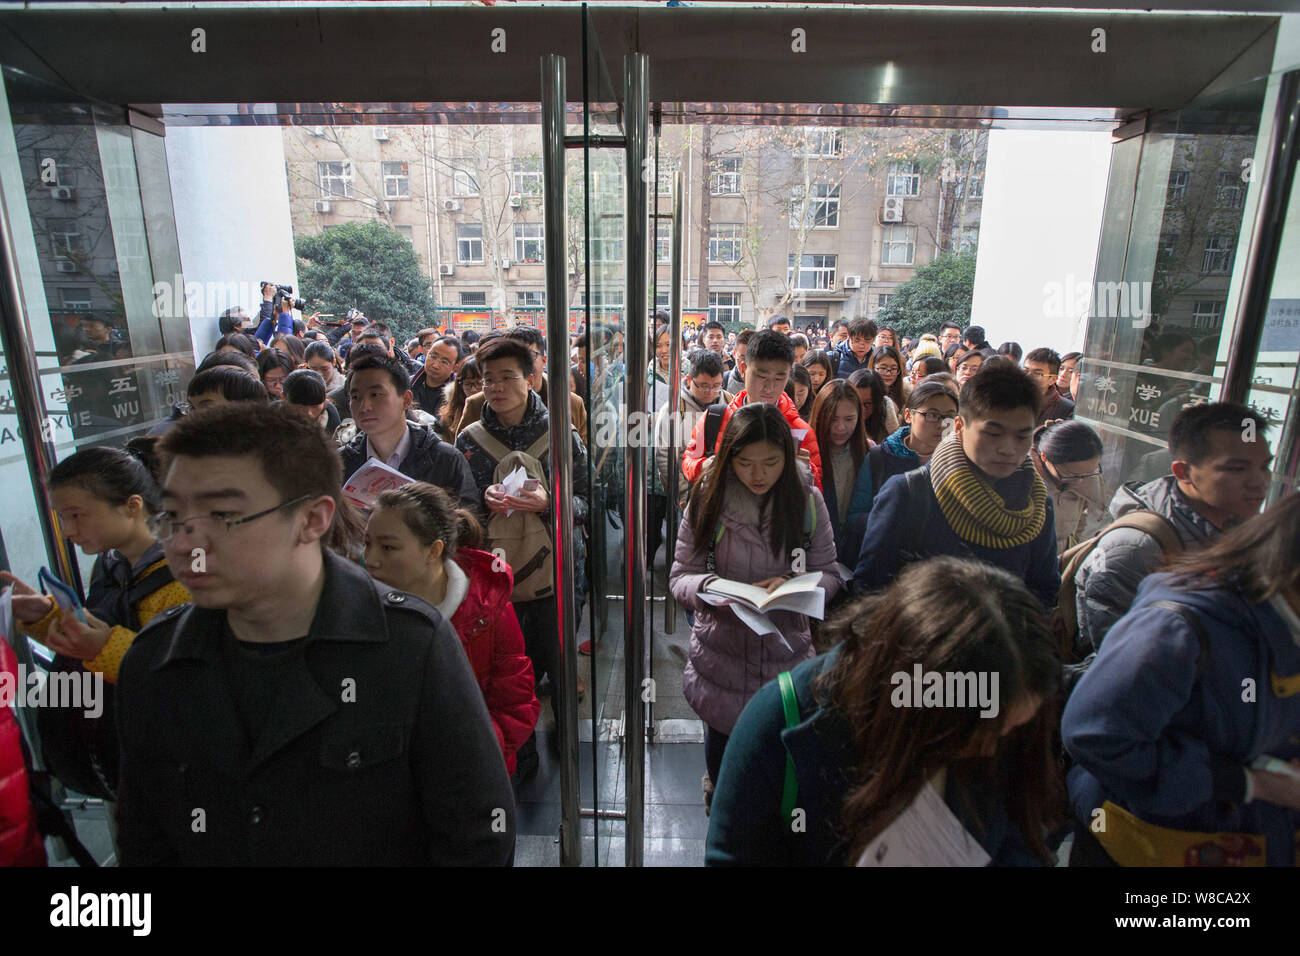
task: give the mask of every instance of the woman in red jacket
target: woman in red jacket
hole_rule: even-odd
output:
[[[514,578],[508,565],[486,552],[474,549],[479,537],[478,523],[466,511],[456,509],[444,489],[424,482],[414,482],[380,495],[368,522],[365,539],[365,565],[377,580],[422,598],[448,618],[459,635],[486,702],[509,772],[514,773],[517,749],[532,735],[541,708],[534,691],[534,675],[510,598]]]
[[[43,839],[38,828],[36,815],[30,801],[27,772],[21,745],[21,731],[8,701],[0,697],[0,867],[21,866],[46,866],[46,857]],[[17,669],[15,655],[4,637],[0,636],[0,682],[11,688],[23,689],[16,679]]]

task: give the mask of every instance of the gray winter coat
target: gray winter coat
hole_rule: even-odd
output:
[[[1162,563],[1166,556],[1155,538],[1138,529],[1122,528],[1106,534],[1086,558],[1076,575],[1076,604],[1079,623],[1077,650],[1085,654],[1097,650],[1112,626],[1130,609],[1142,580]],[[1174,475],[1168,475],[1142,485],[1132,482],[1120,487],[1112,500],[1110,510],[1114,519],[1138,510],[1154,511],[1170,521],[1186,548],[1193,547],[1216,533],[1217,529],[1194,509],[1178,488]]]
[[[790,612],[774,611],[768,615],[794,651],[786,651],[773,637],[759,637],[728,608],[713,607],[698,598],[707,582],[716,576],[751,583],[792,573],[790,555],[774,555],[770,547],[771,509],[759,521],[759,499],[733,476],[728,486],[721,521],[725,530],[714,550],[717,576],[706,572],[707,549],[695,554],[695,538],[687,515],[682,519],[669,584],[677,603],[694,611],[694,623],[683,681],[685,698],[701,718],[716,731],[729,735],[745,705],[762,685],[814,655],[808,617]],[[843,584],[834,568],[836,557],[833,528],[822,495],[803,474],[817,514],[806,559],[806,571],[821,571],[827,605]]]

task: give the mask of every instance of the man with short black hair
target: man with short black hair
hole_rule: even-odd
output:
[[[440,414],[448,384],[454,377],[454,373],[463,359],[463,349],[459,340],[454,336],[436,336],[436,329],[435,336],[428,339],[423,364],[411,379],[411,391],[416,404],[424,411],[436,416]]]
[[[777,316],[770,320],[767,327],[769,331],[774,331],[789,336],[791,331],[791,323],[789,319],[783,316]]]
[[[963,334],[962,339],[963,344],[969,349],[993,352],[992,348],[986,340],[985,335],[985,330],[979,326],[972,325],[967,328]]]
[[[311,866],[508,865],[515,841],[513,796],[491,719],[459,639],[448,621],[421,599],[376,584],[363,569],[324,546],[347,504],[342,497],[340,465],[333,444],[319,428],[286,410],[245,402],[182,419],[163,440],[162,511],[155,524],[169,567],[194,600],[154,616],[126,652],[118,676],[118,728],[122,753],[118,813],[120,859],[127,866]]]
[[[1072,379],[1075,368],[1082,356],[1082,352],[1072,351],[1061,356],[1061,363],[1056,384],[1058,392],[1073,402],[1077,402],[1077,397],[1072,392]]]
[[[867,319],[856,319],[848,324],[848,339],[837,346],[838,360],[835,371],[835,377],[846,379],[858,370],[867,368],[875,339],[878,333],[876,323]]]
[[[724,376],[723,388],[734,395],[738,393],[744,389],[744,377],[746,369],[747,350],[749,342],[757,331],[753,329],[744,329],[737,335],[733,350],[734,368]]]
[[[354,361],[347,383],[350,410],[360,433],[340,449],[345,478],[350,477],[372,457],[416,481],[423,481],[439,486],[469,511],[479,515],[480,496],[469,467],[464,458],[431,428],[407,422],[406,413],[413,401],[405,369],[397,359],[377,354],[366,354]]]
[[[937,338],[941,355],[946,354],[946,350],[951,346],[961,341],[961,330],[960,326],[952,322],[943,322],[940,327]]]
[[[1059,375],[1062,358],[1053,350],[1045,347],[1032,350],[1024,358],[1024,369],[1042,391],[1043,402],[1038,414],[1037,423],[1041,425],[1049,421],[1070,419],[1074,417],[1075,409],[1074,402],[1060,394],[1056,383]]]
[[[515,326],[503,333],[496,331],[486,334],[481,341],[480,351],[492,340],[499,336],[520,342],[528,348],[533,361],[533,375],[531,380],[544,405],[548,402],[548,379],[546,373],[546,337],[537,329],[530,326]],[[464,411],[455,431],[458,435],[471,423],[479,420],[487,397],[484,392],[480,391],[466,400]],[[569,395],[571,423],[575,430],[585,438],[587,434],[587,412],[581,397],[572,393],[565,381],[564,386]]]
[[[735,410],[748,401],[776,404],[793,431],[799,430],[804,436],[796,440],[799,458],[810,467],[815,484],[821,489],[821,459],[815,431],[799,416],[793,402],[785,392],[793,363],[793,348],[787,335],[771,330],[765,330],[755,334],[748,344],[745,387],[716,418],[716,438],[711,443],[707,439],[710,415],[702,415],[696,425],[683,455],[682,470],[688,481],[694,483],[720,446],[727,424]]]
[[[1168,441],[1173,461],[1170,474],[1141,485],[1131,481],[1117,490],[1109,508],[1114,519],[1142,510],[1157,513],[1168,522],[1186,550],[1258,514],[1270,490],[1272,453],[1265,435],[1269,422],[1251,408],[1231,403],[1205,403],[1185,407],[1174,420]],[[1118,528],[1104,533],[1075,575],[1079,631],[1076,652],[1083,655],[1098,649],[1112,626],[1128,611],[1144,578],[1158,567],[1167,556],[1156,537],[1136,528]]]
[[[1029,456],[1041,392],[1023,372],[1007,362],[985,367],[961,388],[958,416],[951,433],[938,444],[925,466],[887,479],[877,494],[869,517],[854,577],[854,587],[861,592],[886,588],[907,563],[944,555],[970,557],[996,565],[1021,578],[1047,611],[1054,606],[1060,588],[1052,501]]]

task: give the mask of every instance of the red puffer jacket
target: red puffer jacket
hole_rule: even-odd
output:
[[[26,768],[21,747],[21,732],[11,707],[6,703],[0,703],[0,867],[21,866],[46,866],[46,858],[43,839],[38,829],[36,815],[30,801]],[[4,638],[0,636],[0,675],[15,676],[17,672],[15,655]],[[9,686],[18,687],[16,680]]]
[[[454,559],[469,580],[468,593],[453,614],[451,622],[461,640],[484,697],[509,771],[514,773],[517,749],[532,735],[540,713],[540,704],[535,694],[532,664],[525,654],[523,637],[510,598],[513,587],[513,576],[508,566],[499,571],[493,571],[494,555],[483,551],[461,548]]]

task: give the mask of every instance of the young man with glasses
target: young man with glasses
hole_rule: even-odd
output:
[[[533,388],[539,394],[545,408],[548,398],[548,381],[546,373],[546,338],[540,330],[527,326],[516,326],[504,333],[503,337],[523,343],[529,349],[533,372]],[[480,419],[486,398],[485,391],[467,398],[464,411],[456,428],[458,436],[469,424]],[[571,425],[585,441],[587,434],[587,411],[581,397],[569,391]]]
[[[339,449],[345,477],[350,477],[372,457],[416,481],[423,481],[439,486],[471,512],[480,515],[480,495],[468,464],[452,445],[442,440],[433,429],[407,421],[406,414],[413,401],[405,369],[397,359],[380,354],[365,354],[354,362],[347,385],[350,412],[360,433]]]
[[[485,444],[499,445],[498,454],[532,450],[547,480],[533,490],[521,489],[517,496],[507,495],[494,477],[500,460],[475,438],[479,429],[465,426],[457,433],[456,448],[467,460],[489,521],[488,536],[492,537],[491,518],[514,511],[536,513],[549,532],[554,529],[555,509],[548,491],[551,485],[549,442],[534,444],[549,433],[549,414],[536,389],[537,364],[528,347],[517,338],[506,336],[482,345],[475,358],[482,372],[485,401],[479,421]],[[557,599],[553,589],[548,595],[529,600],[515,600],[513,604],[537,682],[549,675],[554,686],[561,678]],[[575,428],[572,438],[572,508],[574,527],[572,560],[575,579],[575,602],[579,615],[584,601],[583,572],[585,550],[581,528],[586,524],[590,487],[587,452]],[[537,765],[535,735],[519,750],[517,776],[524,777]],[[517,580],[522,578],[521,568],[513,567]],[[553,714],[557,696],[552,695]]]
[[[1072,419],[1075,412],[1075,403],[1062,395],[1058,389],[1057,382],[1062,361],[1058,353],[1048,348],[1038,348],[1028,353],[1024,359],[1024,370],[1034,381],[1042,393],[1042,404],[1038,413],[1036,424],[1041,425],[1048,421]]]
[[[428,340],[422,365],[418,372],[412,377],[410,386],[414,401],[420,409],[434,416],[439,415],[445,400],[446,391],[466,353],[457,337],[448,335]]]
[[[810,468],[817,487],[821,490],[822,464],[815,431],[798,414],[793,402],[784,392],[794,361],[794,350],[788,335],[770,329],[758,332],[751,338],[748,346],[744,390],[729,402],[719,416],[715,416],[717,426],[716,437],[711,443],[707,437],[712,431],[709,415],[702,415],[696,424],[682,457],[682,471],[688,481],[694,484],[719,447],[728,421],[737,408],[750,401],[776,404],[795,435],[798,457]]]
[[[286,410],[248,403],[211,410],[182,420],[163,440],[162,512],[154,522],[174,576],[187,583],[194,602],[159,615],[140,632],[120,667],[118,727],[122,748],[118,843],[123,864],[221,866],[506,865],[514,847],[513,798],[491,721],[461,645],[449,623],[420,599],[376,584],[361,568],[325,547],[345,504],[337,454],[324,432]]]
[[[947,349],[961,341],[961,328],[957,324],[950,322],[946,322],[941,325],[938,334],[938,343],[940,347],[940,354],[946,354]]]

